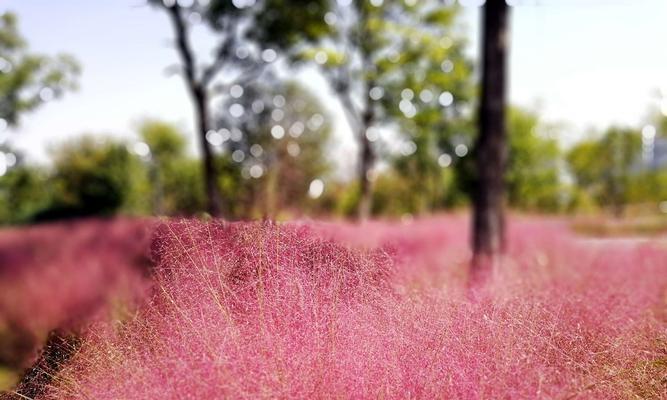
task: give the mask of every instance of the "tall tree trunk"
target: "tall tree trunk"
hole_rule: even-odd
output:
[[[376,85],[375,80],[371,78],[366,83],[365,108],[359,119],[358,133],[359,149],[359,184],[360,196],[358,206],[358,219],[363,222],[370,217],[372,209],[373,193],[373,184],[370,175],[375,159],[375,155],[373,145],[368,138],[367,132],[374,122],[375,114],[374,101],[370,95],[370,89]],[[353,39],[359,47],[361,54],[361,60],[363,73],[372,75],[376,66],[371,56],[374,47],[372,41],[372,37],[369,19],[368,8],[363,6],[360,1],[355,3],[359,15],[359,20],[360,28],[358,31],[358,36]]]
[[[478,271],[483,263],[479,261],[492,259],[503,251],[505,243],[505,226],[504,213],[505,191],[504,175],[507,156],[505,116],[506,100],[507,57],[509,46],[508,16],[509,10],[505,0],[486,0],[483,12],[483,58],[481,102],[479,112],[479,132],[475,149],[475,159],[477,175],[474,196],[473,237],[474,269]]]
[[[176,47],[181,58],[185,83],[194,104],[195,129],[198,136],[202,152],[203,164],[203,176],[205,184],[207,203],[207,210],[213,217],[221,216],[221,196],[217,184],[217,171],[215,166],[212,147],[206,139],[206,134],[209,130],[208,97],[206,86],[209,81],[208,70],[201,79],[197,75],[195,58],[188,37],[188,29],[180,6],[176,3],[165,7],[171,20],[175,34]]]
[[[364,113],[358,137],[360,148],[359,180],[360,196],[358,207],[358,219],[362,221],[367,220],[370,216],[372,208],[372,182],[370,178],[370,173],[375,160],[375,155],[373,147],[367,135],[367,131],[371,126],[373,118],[372,104],[370,104],[368,110]]]
[[[205,88],[195,85],[191,91],[195,107],[195,122],[203,157],[203,175],[205,183],[207,210],[209,214],[215,217],[220,217],[222,212],[221,205],[221,197],[217,183],[217,171],[215,167],[214,157],[212,147],[205,137],[209,129],[208,110],[208,98]]]

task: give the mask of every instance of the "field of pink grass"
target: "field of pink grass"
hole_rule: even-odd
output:
[[[339,223],[236,223],[176,221],[160,225],[151,247],[154,270],[152,290],[131,317],[98,319],[87,328],[72,357],[66,361],[37,398],[56,399],[214,399],[230,398],[471,399],[667,398],[667,249],[658,242],[590,245],[573,236],[561,220],[514,218],[510,227],[508,253],[482,286],[469,290],[465,284],[469,259],[467,218],[459,215],[423,218],[410,223],[373,222],[362,225]]]
[[[149,265],[150,222],[130,219],[100,220],[88,220],[6,229],[0,230],[0,367],[19,370],[28,366],[34,359],[38,348],[52,329],[77,329],[99,313],[107,311],[113,301],[124,302],[131,298],[141,297],[147,288],[147,272]]]

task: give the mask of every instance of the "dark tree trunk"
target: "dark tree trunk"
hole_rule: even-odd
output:
[[[508,17],[509,11],[505,0],[486,0],[483,13],[483,37],[482,46],[483,58],[481,102],[479,112],[479,133],[475,147],[476,181],[474,196],[473,236],[474,268],[479,269],[480,261],[492,258],[502,252],[505,244],[504,232],[505,228],[504,213],[505,191],[504,175],[507,156],[505,116],[506,98],[507,57],[509,46]]]
[[[221,196],[217,184],[217,175],[212,148],[206,139],[206,134],[209,130],[208,97],[206,88],[214,69],[205,72],[203,77],[199,78],[196,70],[194,54],[188,39],[188,29],[179,5],[175,4],[170,6],[165,6],[170,17],[175,32],[176,46],[183,64],[184,79],[194,106],[195,129],[198,136],[202,152],[203,172],[207,202],[207,210],[211,215],[216,217],[221,215]]]
[[[360,197],[358,205],[358,219],[363,221],[369,218],[372,210],[372,182],[370,178],[370,172],[375,161],[375,155],[373,146],[367,135],[367,130],[371,127],[373,120],[373,116],[372,103],[369,102],[368,108],[362,118],[362,122],[358,136],[360,148],[360,154],[359,177]]]
[[[348,92],[342,90],[340,93],[342,105],[347,117],[348,121],[356,136],[356,139],[359,146],[359,153],[357,176],[357,180],[359,185],[360,195],[357,205],[357,218],[360,220],[365,220],[369,218],[372,210],[372,182],[370,178],[370,172],[375,161],[375,154],[373,145],[368,138],[367,131],[371,126],[375,117],[371,102],[369,101],[369,106],[360,117]]]
[[[359,177],[358,175],[360,195],[357,212],[357,216],[360,221],[366,220],[371,216],[373,197],[373,183],[370,176],[375,160],[375,155],[373,144],[368,138],[367,131],[373,125],[375,117],[374,101],[370,95],[370,90],[377,84],[371,77],[366,83],[365,107],[359,118],[358,134],[359,150]],[[371,40],[372,36],[369,21],[368,9],[359,2],[355,5],[359,14],[360,26],[357,37],[353,39],[359,47],[364,74],[372,74],[376,66],[371,56],[374,45]]]
[[[215,167],[214,157],[211,145],[206,139],[206,134],[209,130],[208,113],[208,97],[204,88],[196,87],[192,91],[192,95],[195,106],[195,122],[203,157],[203,176],[205,181],[205,185],[207,204],[207,210],[209,214],[215,217],[221,216],[221,197],[217,183],[217,171]]]

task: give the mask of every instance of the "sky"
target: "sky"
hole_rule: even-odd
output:
[[[661,92],[667,96],[667,54],[661,46],[667,35],[667,0],[513,0],[509,102],[539,111],[546,121],[563,126],[559,137],[566,145],[584,137],[592,130],[601,129],[612,124],[637,125],[645,123],[648,109],[659,104]],[[171,28],[165,15],[145,5],[142,0],[0,0],[0,12],[11,10],[19,15],[19,28],[28,41],[32,51],[47,54],[66,52],[75,56],[83,66],[79,90],[41,108],[22,119],[20,127],[6,133],[12,145],[21,150],[34,162],[47,162],[49,148],[67,138],[86,133],[104,133],[136,138],[136,126],[145,118],[159,118],[176,124],[186,132],[192,132],[192,110],[180,77],[166,74],[166,68],[177,63],[177,54],[170,46]],[[335,152],[350,155],[355,145],[340,108],[334,101],[324,101],[334,119]],[[479,0],[462,0],[465,6],[462,18],[470,37],[469,54],[477,58],[480,14]],[[299,75],[315,92],[326,96],[327,85],[311,70]],[[203,50],[206,41],[199,42]]]

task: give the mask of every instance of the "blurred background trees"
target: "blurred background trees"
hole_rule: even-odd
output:
[[[53,169],[50,176],[50,205],[35,216],[35,220],[44,220],[95,215],[110,215],[118,211],[129,202],[133,195],[137,193],[137,178],[140,178],[140,166],[137,159],[130,154],[125,145],[116,141],[95,136],[91,134],[65,143],[53,149]]]
[[[0,16],[0,123],[3,129],[8,125],[18,124],[20,116],[35,109],[45,103],[61,96],[64,92],[77,88],[77,77],[80,72],[80,67],[74,58],[67,54],[60,54],[54,57],[29,52],[27,43],[18,30],[18,18],[14,13],[6,12]]]
[[[431,175],[427,180],[432,180],[435,161],[441,152],[448,151],[455,135],[464,136],[465,132],[456,129],[465,116],[465,106],[472,96],[471,63],[464,55],[465,40],[458,30],[457,19],[458,9],[435,1],[414,2],[366,0],[347,2],[331,2],[329,11],[325,14],[324,22],[329,28],[320,30],[322,36],[309,46],[300,45],[296,48],[297,60],[306,61],[319,67],[330,85],[346,115],[348,124],[358,144],[357,179],[358,192],[357,214],[362,219],[368,217],[373,207],[373,184],[376,162],[382,160],[382,142],[393,139],[386,137],[388,131],[394,133],[393,140],[402,142],[401,153],[405,156],[415,155],[414,160],[430,158],[427,162],[412,162],[412,168],[418,168],[420,173]],[[422,205],[415,205],[417,210],[422,209]]]
[[[49,202],[48,198],[49,194],[48,188],[43,184],[47,179],[45,172],[37,168],[31,167],[24,165],[19,165],[9,169],[4,175],[0,177],[0,223],[4,224],[23,223],[31,221],[34,215],[47,206]]]
[[[296,0],[292,1],[240,1],[216,0],[203,2],[166,0],[149,0],[152,4],[165,10],[173,27],[175,44],[181,61],[179,71],[183,77],[195,110],[195,130],[199,139],[206,192],[207,211],[217,217],[223,210],[222,200],[217,181],[218,173],[211,145],[205,136],[214,129],[210,109],[212,101],[227,94],[226,88],[259,78],[278,57],[278,52],[270,46],[278,46],[278,50],[295,36],[302,40],[317,31],[317,23],[313,24],[315,20],[322,20],[324,9],[313,1]],[[216,42],[212,59],[207,65],[193,48],[192,28],[203,21],[214,34]],[[235,106],[235,115],[241,117],[243,110]]]
[[[615,216],[622,216],[626,205],[631,199],[631,192],[632,181],[648,177],[646,171],[642,171],[641,161],[642,153],[642,138],[640,132],[629,128],[610,127],[598,140],[586,140],[577,144],[568,152],[567,157],[572,173],[578,185],[600,205],[607,205]],[[654,185],[647,185],[648,189]]]
[[[537,212],[556,212],[561,210],[567,200],[562,196],[566,195],[563,180],[561,150],[558,143],[553,134],[555,127],[550,127],[540,122],[538,115],[534,112],[512,106],[508,113],[508,155],[506,176],[508,204],[514,208],[526,211]]]
[[[469,57],[467,33],[461,22],[461,8],[438,1],[371,0],[151,1],[152,5],[167,16],[180,62],[168,70],[182,75],[195,112],[197,149],[190,149],[189,131],[166,120],[144,119],[129,136],[89,134],[53,146],[50,163],[37,165],[0,139],[0,222],[11,223],[90,215],[133,214],[175,215],[222,214],[228,218],[290,218],[308,215],[357,217],[417,215],[469,206],[476,176],[473,158],[480,101],[476,88],[475,60]],[[507,119],[506,201],[510,208],[524,212],[584,212],[603,210],[619,217],[639,204],[655,213],[667,211],[667,120],[661,112],[650,112],[650,123],[642,127],[612,127],[571,145],[556,140],[563,128],[544,120],[539,111],[505,104]],[[19,124],[21,117],[76,87],[80,68],[70,55],[50,57],[32,53],[19,32],[17,16],[5,12],[0,19],[0,130]],[[337,146],[341,129],[352,134],[358,153],[341,153]],[[342,108],[346,120],[333,121],[331,106]],[[327,87],[323,90],[302,77],[317,75]],[[210,44],[210,54],[200,49]]]
[[[193,215],[206,209],[202,175],[200,171],[200,162],[188,156],[186,137],[174,126],[166,122],[155,120],[146,120],[139,127],[139,136],[142,141],[134,145],[141,147],[145,144],[148,152],[144,158],[147,171],[146,175],[150,183],[152,213],[159,215]]]
[[[331,164],[328,151],[331,128],[328,115],[316,97],[301,85],[293,81],[287,81],[283,83],[276,82],[272,84],[257,82],[244,88],[244,94],[237,99],[231,99],[250,111],[240,118],[235,118],[227,111],[232,108],[223,102],[220,118],[231,130],[223,127],[217,134],[216,142],[220,145],[226,142],[226,155],[240,172],[239,176],[246,182],[238,186],[243,187],[245,209],[239,212],[246,217],[276,218],[281,210],[288,211],[293,215],[298,215],[309,208],[309,198],[319,198],[323,190],[311,190],[311,185],[326,180]]]
[[[80,66],[72,55],[62,54],[52,57],[31,52],[26,41],[19,31],[17,15],[6,11],[0,17],[0,223],[14,223],[27,221],[48,203],[48,192],[43,183],[45,179],[44,171],[25,164],[22,155],[5,142],[4,131],[9,127],[18,125],[22,116],[36,109],[43,104],[60,97],[67,91],[77,89],[77,78],[80,73]]]

